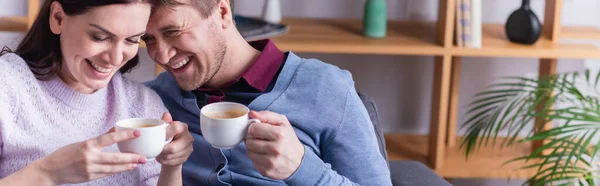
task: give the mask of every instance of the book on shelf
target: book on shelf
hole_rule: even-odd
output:
[[[482,46],[482,1],[480,0],[471,0],[471,30],[472,28],[471,35],[471,39],[470,46],[468,47],[475,48],[481,48]]]
[[[461,5],[462,7],[462,0],[457,0],[456,3],[456,15],[455,34],[456,46],[461,48],[464,47],[463,33],[462,18]]]
[[[456,29],[456,33],[457,47],[481,48],[482,38],[482,30],[481,7],[481,0],[457,0],[456,23],[457,21]]]
[[[282,35],[287,33],[289,29],[289,25],[270,23],[265,21],[257,18],[250,17],[239,15],[235,15],[234,18],[236,27],[245,40],[249,41],[253,41],[271,38]]]
[[[460,5],[459,11],[461,15],[461,19],[462,33],[463,31],[461,38],[463,40],[464,46],[462,47],[468,47],[470,44],[472,35],[471,34],[472,29],[471,28],[471,12],[470,14],[471,6],[471,0],[459,0],[461,4]]]

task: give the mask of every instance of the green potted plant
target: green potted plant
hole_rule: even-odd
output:
[[[481,146],[498,144],[502,147],[523,143],[537,141],[544,141],[543,145],[535,149],[527,156],[517,157],[506,163],[525,162],[521,169],[535,169],[535,175],[529,178],[525,184],[540,185],[595,185],[600,174],[597,155],[600,150],[599,141],[600,115],[600,73],[594,75],[587,71],[583,73],[568,73],[554,75],[537,79],[522,77],[511,77],[503,78],[501,82],[493,84],[487,89],[476,94],[473,102],[469,104],[466,119],[462,126],[467,129],[466,135],[461,142],[461,147],[465,152],[467,158]],[[545,121],[553,122],[551,128],[543,128]],[[502,132],[507,133],[507,137],[498,137]]]

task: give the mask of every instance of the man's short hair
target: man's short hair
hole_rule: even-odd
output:
[[[188,0],[192,6],[193,6],[199,11],[202,18],[208,18],[213,12],[216,8],[217,4],[219,0]],[[158,2],[158,6],[164,6],[171,7],[180,5],[184,5],[186,3],[182,3],[181,0],[159,0]]]

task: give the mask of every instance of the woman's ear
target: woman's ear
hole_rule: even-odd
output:
[[[64,12],[62,5],[57,1],[54,1],[51,5],[50,11],[49,22],[51,31],[55,34],[58,35],[62,33],[62,28],[64,19],[66,15]]]

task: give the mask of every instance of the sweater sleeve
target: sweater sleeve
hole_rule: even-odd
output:
[[[299,168],[285,182],[290,185],[375,185],[380,186],[387,185],[391,185],[390,173],[385,160],[380,153],[378,144],[371,121],[365,108],[356,92],[352,89],[346,93],[346,104],[344,110],[344,115],[340,125],[332,139],[324,145],[321,157],[305,147],[305,154]]]

